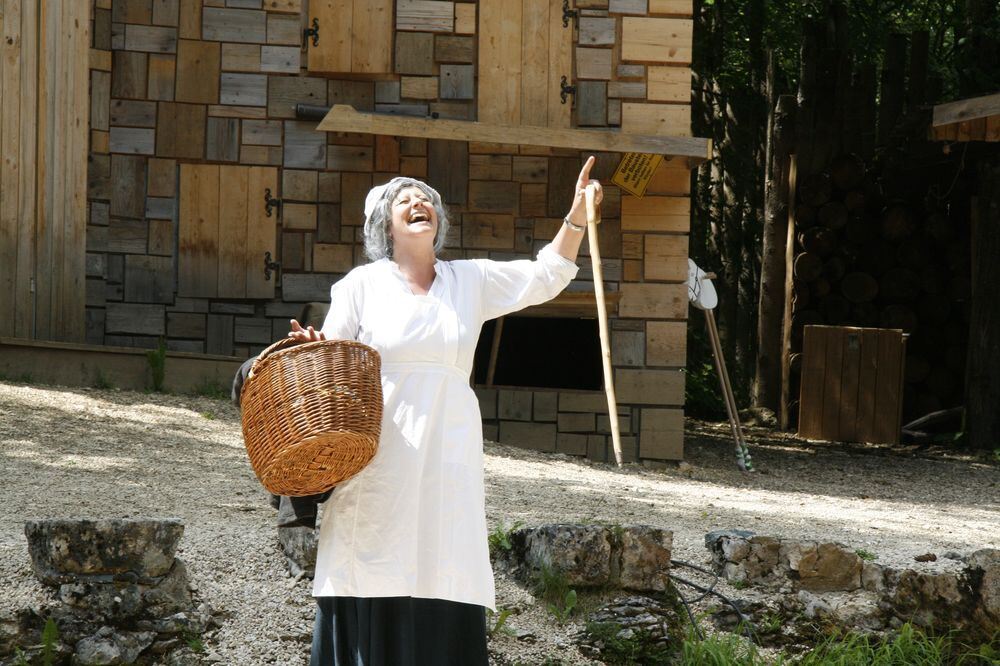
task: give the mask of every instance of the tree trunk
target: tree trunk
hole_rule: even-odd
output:
[[[1000,345],[997,340],[1000,329],[1000,300],[996,296],[1000,287],[1000,262],[996,261],[1000,253],[1000,164],[986,164],[980,170],[978,206],[974,206],[972,225],[972,290],[966,382],[966,428],[970,445],[975,448],[988,449],[1000,446],[1000,383]]]

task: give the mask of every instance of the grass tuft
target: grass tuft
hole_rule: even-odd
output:
[[[509,553],[513,547],[511,540],[511,533],[523,526],[523,522],[517,521],[508,527],[502,522],[497,525],[488,535],[488,541],[489,551],[492,556]]]
[[[162,392],[165,378],[165,374],[166,344],[164,339],[160,338],[159,343],[157,348],[146,352],[147,360],[150,368],[153,387],[154,392]]]
[[[678,666],[762,666],[768,662],[760,655],[754,644],[738,634],[723,632],[709,635],[700,640],[691,627],[682,645],[677,662]]]

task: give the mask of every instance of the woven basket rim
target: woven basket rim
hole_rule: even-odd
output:
[[[265,368],[276,357],[291,354],[307,353],[324,346],[351,346],[363,348],[374,353],[374,357],[380,364],[381,356],[374,348],[358,341],[346,339],[330,339],[308,342],[299,342],[291,338],[284,338],[274,343],[263,350],[254,361],[246,378],[246,383]]]

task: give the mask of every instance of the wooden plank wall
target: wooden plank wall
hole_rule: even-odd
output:
[[[825,326],[806,326],[804,332],[798,434],[802,437],[835,441],[851,441],[895,444],[899,442],[901,424],[906,338],[902,330]]]
[[[87,168],[87,56],[89,41],[89,4],[47,0],[4,0],[0,5],[3,56],[0,71],[0,265],[4,267],[0,283],[0,335],[67,341],[84,339],[84,257]]]
[[[621,101],[640,107],[631,117],[682,119],[691,93],[686,56],[665,56],[648,43],[648,27],[637,32],[635,60],[624,61],[622,31],[625,19],[689,21],[690,2],[587,2],[577,23],[563,28],[561,2],[400,0],[391,3],[393,33],[387,44],[365,44],[389,55],[373,72],[343,74],[290,27],[307,25],[306,3],[286,2],[95,0],[91,60],[91,158],[86,266],[88,342],[151,348],[163,335],[170,350],[248,356],[287,332],[288,322],[307,301],[327,301],[331,283],[364,260],[360,235],[363,199],[371,185],[401,174],[428,180],[445,198],[453,225],[443,258],[530,258],[554,237],[568,208],[572,188],[585,155],[576,150],[314,131],[315,123],[295,120],[294,104],[350,104],[364,111],[470,120],[498,110],[519,122],[543,124],[621,126]],[[687,303],[685,290],[690,171],[684,160],[664,160],[643,199],[626,194],[609,181],[622,155],[602,152],[593,174],[606,185],[601,238],[605,283],[619,309],[612,322],[612,352],[628,459],[673,460],[683,456],[683,404]],[[610,431],[603,393],[502,387],[479,390],[487,435],[522,445],[607,460]],[[589,83],[605,97],[591,106],[585,93],[561,104],[558,82],[566,70],[569,84]],[[308,3],[311,12],[338,11],[358,22],[357,2],[327,0]],[[578,279],[569,286],[570,297],[594,291],[585,243]],[[512,87],[483,109],[490,76]],[[321,22],[320,45],[359,37],[324,29]],[[283,200],[270,218],[265,215],[262,191]],[[266,251],[282,268],[267,281],[263,271]],[[687,134],[685,127],[659,126],[657,131]]]

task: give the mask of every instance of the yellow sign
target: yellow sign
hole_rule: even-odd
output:
[[[631,194],[638,197],[642,197],[653,174],[662,161],[662,154],[626,153],[612,178],[612,182]]]

